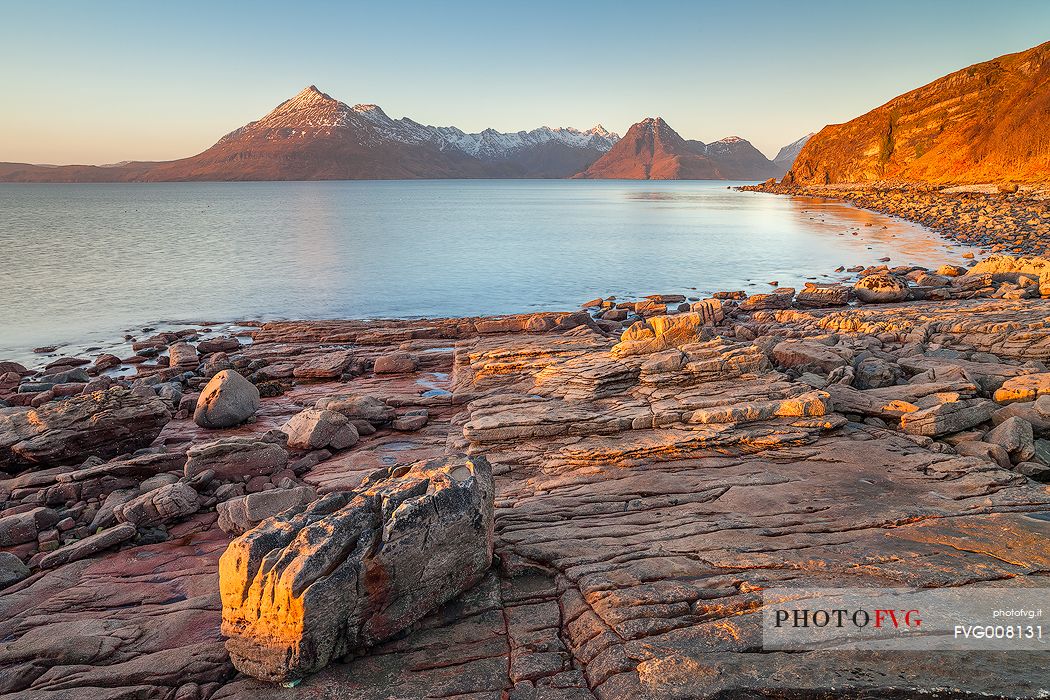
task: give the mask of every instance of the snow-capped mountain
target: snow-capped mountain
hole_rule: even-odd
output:
[[[566,177],[578,172],[609,150],[619,137],[600,126],[584,131],[573,128],[544,128],[508,133],[490,129],[470,134],[456,127],[438,127],[421,124],[409,118],[390,118],[377,104],[348,105],[310,86],[263,117],[231,132],[202,154],[158,169],[155,174],[166,179],[182,179],[180,172],[190,179],[264,179],[302,179],[447,177]]]
[[[287,180],[451,178],[536,178],[597,177],[758,180],[782,173],[746,140],[733,136],[710,144],[684,140],[660,118],[650,118],[633,126],[624,140],[599,125],[589,129],[539,127],[533,130],[503,133],[490,128],[473,134],[452,126],[429,126],[406,117],[392,118],[375,104],[348,105],[310,85],[259,119],[226,134],[211,147],[195,156],[168,162],[132,162],[111,167],[75,166],[46,167],[0,162],[0,181],[72,181]]]

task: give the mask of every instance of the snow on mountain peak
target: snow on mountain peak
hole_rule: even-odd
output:
[[[224,139],[247,132],[256,133],[269,140],[313,136],[330,136],[343,129],[352,129],[355,137],[362,142],[392,141],[409,144],[431,144],[441,150],[455,149],[481,159],[498,159],[522,149],[550,142],[557,142],[572,148],[593,148],[605,153],[620,138],[599,125],[587,131],[570,128],[541,127],[533,130],[505,133],[489,128],[477,133],[466,133],[455,127],[437,127],[420,124],[406,117],[393,120],[376,104],[358,104],[351,107],[322,92],[315,85],[310,85],[257,121],[228,134]]]

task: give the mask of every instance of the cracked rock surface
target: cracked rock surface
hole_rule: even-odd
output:
[[[741,306],[730,298],[682,320],[649,318],[624,338],[584,313],[406,322],[294,322],[266,324],[228,360],[257,381],[282,383],[280,395],[262,397],[254,422],[222,430],[201,430],[186,412],[168,422],[143,455],[126,448],[79,466],[71,460],[22,466],[0,485],[0,533],[7,518],[45,508],[10,525],[18,543],[3,548],[31,566],[0,592],[0,693],[16,698],[166,698],[177,700],[296,698],[618,699],[913,697],[932,687],[943,697],[1042,698],[1050,687],[1044,655],[1028,652],[765,652],[762,648],[761,589],[772,586],[1043,587],[1050,564],[1047,475],[1050,399],[1040,391],[1050,356],[1050,299],[964,298],[851,307],[785,303]],[[470,579],[476,584],[424,615],[416,604],[433,589],[409,587],[379,606],[369,593],[392,588],[333,584],[362,572],[359,538],[380,538],[407,513],[383,509],[383,486],[483,458],[493,473],[493,567],[444,582],[441,591]],[[336,411],[353,423],[360,440],[347,448],[286,445],[274,431],[308,408]],[[217,524],[216,507],[250,526],[253,501],[297,504],[234,542]],[[235,662],[279,669],[288,658],[306,676],[290,689],[239,673]],[[401,352],[417,359],[413,371],[376,374],[374,360]],[[238,629],[268,620],[272,644],[248,644]],[[457,548],[411,546],[390,561],[421,562],[415,552],[441,557]],[[89,543],[93,530],[70,537],[91,518],[116,542]],[[392,423],[425,410],[428,420],[413,431],[393,430]],[[336,536],[344,518],[368,521],[351,537]],[[240,601],[223,634],[223,596]],[[276,455],[253,471],[245,450]],[[303,642],[333,624],[339,633],[320,644]],[[59,516],[76,520],[72,530],[60,531]],[[40,558],[70,552],[43,569]]]

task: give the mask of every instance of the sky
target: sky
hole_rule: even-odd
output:
[[[126,160],[164,160],[196,154],[236,127],[258,118],[311,83],[345,103],[377,103],[391,116],[476,132],[487,127],[509,132],[546,125],[588,128],[598,123],[621,134],[646,116],[661,116],[684,137],[710,142],[732,134],[745,138],[772,158],[780,147],[828,124],[850,120],[899,94],[965,66],[1050,41],[1050,0],[813,1],[573,2],[404,2],[218,1],[0,0],[0,162],[103,164]]]

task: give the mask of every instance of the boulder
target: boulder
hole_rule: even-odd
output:
[[[794,297],[794,289],[790,288],[784,288],[769,294],[755,294],[748,297],[741,302],[739,306],[739,310],[748,312],[760,310],[778,310],[790,308]]]
[[[198,398],[193,417],[195,423],[202,428],[216,429],[232,427],[244,422],[253,416],[260,406],[260,397],[258,388],[234,370],[224,370],[215,375],[208,383]]]
[[[811,286],[807,284],[806,288],[799,292],[795,300],[800,307],[813,308],[844,306],[848,304],[852,297],[853,291],[851,287],[843,285],[825,286]]]
[[[491,467],[482,456],[424,461],[373,473],[356,491],[335,493],[267,520],[230,543],[219,564],[223,632],[233,665],[242,672],[264,680],[286,682],[299,679],[348,654],[360,652],[405,630],[431,611],[479,583],[490,566],[493,550],[493,484]]]
[[[812,341],[802,340],[785,340],[773,347],[772,354],[777,364],[784,368],[816,371],[822,374],[826,375],[834,369],[848,364],[846,360],[827,346]]]
[[[316,500],[317,495],[313,488],[305,486],[288,489],[274,489],[237,497],[218,504],[216,508],[218,515],[218,527],[228,534],[240,534],[254,527],[264,520],[278,515],[294,507],[308,504]]]
[[[349,369],[354,359],[354,353],[348,350],[331,352],[309,358],[293,369],[293,377],[301,379],[334,379],[339,377]]]
[[[361,420],[377,425],[387,423],[394,420],[396,414],[395,409],[379,399],[371,396],[355,394],[343,394],[323,397],[315,402],[315,408],[334,411],[342,414],[351,420]]]
[[[1035,456],[1034,434],[1032,424],[1022,418],[1015,416],[1006,419],[984,437],[985,442],[992,443],[1000,446],[1009,454],[1009,458],[1014,464],[1029,461]]]
[[[958,454],[964,456],[980,457],[988,461],[993,462],[1004,468],[1011,468],[1011,461],[1009,455],[1005,449],[999,445],[981,441],[964,441],[956,444],[955,449]]]
[[[204,443],[195,444],[188,450],[185,468],[185,477],[190,478],[209,470],[213,471],[217,479],[224,481],[241,481],[259,475],[268,475],[286,469],[288,462],[288,454],[283,446],[274,442],[254,437],[230,437]]]
[[[94,366],[99,373],[119,366],[122,364],[121,359],[111,354],[101,354],[95,359]]]
[[[120,505],[114,509],[114,514],[118,522],[129,523],[139,527],[155,526],[168,523],[195,513],[200,506],[197,492],[186,483],[180,482],[161,486]]]
[[[196,349],[199,354],[208,354],[222,352],[227,353],[239,350],[241,346],[240,342],[235,338],[222,336],[204,340],[199,342]]]
[[[969,429],[989,420],[995,408],[995,403],[982,399],[949,401],[901,415],[901,428],[909,434],[931,437],[936,437]]]
[[[898,365],[876,357],[866,357],[856,365],[854,377],[853,386],[859,389],[869,389],[882,388],[896,385],[904,376],[904,372]]]
[[[78,367],[74,368],[63,368],[46,374],[45,377],[46,382],[57,385],[59,384],[76,383],[84,384],[90,381],[91,377],[83,367]]]
[[[1014,466],[1013,470],[1035,481],[1045,483],[1050,482],[1050,467],[1036,462],[1024,462]]]
[[[331,410],[313,408],[304,410],[294,416],[283,426],[282,431],[288,435],[288,448],[307,450],[329,448],[340,450],[355,445],[359,438],[357,429],[345,415]]]
[[[0,412],[0,469],[11,468],[17,469],[80,462],[89,456],[106,458],[135,451],[151,444],[171,418],[171,412],[156,395],[140,396],[120,387],[113,387],[106,390],[53,402],[31,410]]]
[[[22,376],[30,373],[24,365],[13,361],[0,361],[0,374],[5,374],[9,372],[13,372]]]
[[[859,300],[866,303],[890,303],[906,301],[909,297],[910,293],[906,282],[892,275],[886,274],[873,274],[863,278],[854,285],[854,293]]]
[[[993,424],[998,425],[1011,417],[1016,416],[1022,418],[1033,426],[1034,433],[1038,436],[1050,434],[1050,396],[1042,396],[1035,401],[1011,403],[995,411],[992,418]]]
[[[128,523],[124,523],[64,546],[42,557],[38,564],[40,569],[50,569],[64,564],[82,559],[120,544],[133,538],[137,533],[136,527]]]
[[[35,541],[41,531],[51,528],[60,520],[59,514],[50,508],[42,507],[37,507],[30,510],[5,516],[0,519],[0,547],[10,547],[28,542]]]
[[[992,255],[974,265],[965,275],[972,277],[990,275],[995,282],[1018,282],[1022,277],[1038,281],[1043,274],[1050,273],[1050,260],[1039,257],[1017,257],[1006,255]]]
[[[402,416],[396,419],[392,422],[391,427],[395,430],[406,432],[413,432],[422,429],[427,423],[430,417],[425,413],[420,414],[411,414]]]
[[[703,341],[710,335],[704,328],[710,324],[711,313],[690,312],[681,314],[657,316],[633,324],[622,333],[620,342],[611,349],[614,356],[621,357],[655,353],[671,348]]]
[[[380,356],[375,361],[374,368],[374,372],[378,374],[386,374],[407,373],[414,372],[418,365],[416,358],[410,354],[405,352],[397,352]]]
[[[28,577],[31,572],[30,568],[23,563],[18,557],[9,552],[4,552],[0,551],[0,589],[14,584]]]
[[[1050,394],[1050,373],[1035,373],[1016,377],[1006,380],[999,389],[995,391],[993,398],[997,403],[1004,404],[1032,401],[1043,395]]]
[[[197,351],[193,346],[185,342],[179,342],[172,345],[168,348],[169,356],[169,366],[173,368],[190,369],[196,368],[199,363],[199,359]]]

